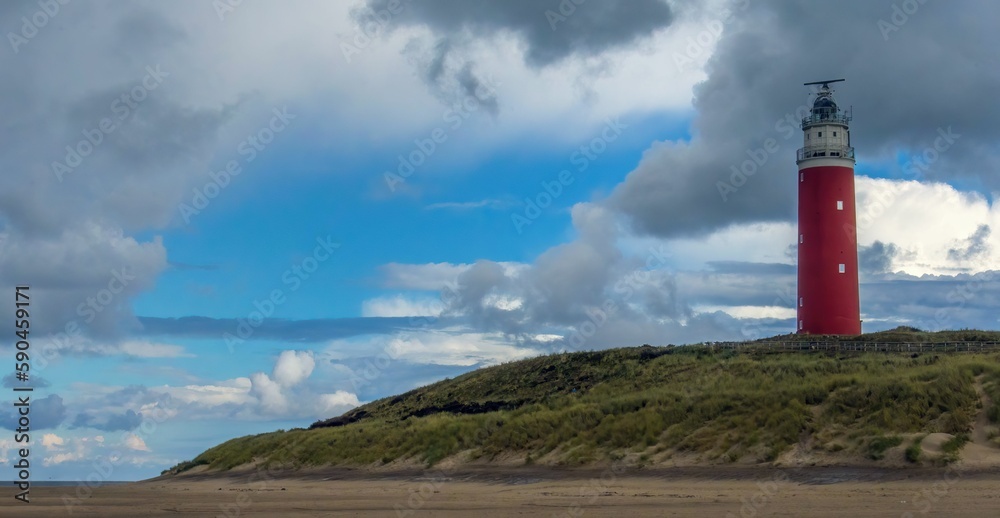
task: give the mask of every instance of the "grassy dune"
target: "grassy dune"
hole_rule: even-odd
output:
[[[838,355],[827,352],[780,353],[716,351],[708,347],[640,347],[591,352],[556,354],[486,368],[362,406],[340,417],[315,423],[312,427],[232,439],[164,472],[179,473],[201,465],[220,471],[255,462],[301,467],[333,465],[373,467],[417,462],[429,466],[451,456],[461,460],[576,465],[624,459],[634,465],[653,465],[685,458],[705,463],[764,463],[774,461],[794,448],[830,457],[878,462],[891,448],[904,449],[910,462],[922,462],[920,438],[938,432],[955,435],[958,450],[982,411],[994,425],[1000,421],[1000,352],[911,355],[879,353]],[[982,409],[977,385],[992,398],[991,408]]]

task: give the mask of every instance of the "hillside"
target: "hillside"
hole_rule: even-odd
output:
[[[705,346],[663,347],[646,346],[591,352],[555,354],[482,369],[358,407],[345,415],[317,422],[310,427],[237,438],[217,446],[163,473],[229,469],[254,463],[300,467],[337,465],[375,469],[436,464],[447,458],[450,463],[542,464],[571,466],[622,460],[632,466],[698,464],[803,464],[943,464],[959,459],[962,447],[971,439],[980,454],[1000,453],[1000,352],[903,354],[895,353],[838,354],[828,351],[780,353],[752,349],[738,353]],[[996,339],[997,333],[971,332],[986,342]],[[891,331],[898,338],[912,332],[904,329]]]

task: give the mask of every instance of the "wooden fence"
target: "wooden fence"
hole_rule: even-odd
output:
[[[771,352],[794,351],[825,351],[848,352],[910,352],[914,353],[935,352],[981,352],[1000,351],[1000,342],[943,342],[939,343],[903,342],[829,342],[825,341],[805,342],[788,342],[776,341],[774,342],[718,342],[701,344],[715,349],[745,351],[765,350]]]

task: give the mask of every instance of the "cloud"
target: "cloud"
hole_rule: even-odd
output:
[[[182,346],[155,343],[141,340],[132,340],[126,339],[119,341],[112,339],[101,339],[93,340],[78,334],[74,335],[64,335],[49,336],[39,340],[47,354],[58,353],[64,355],[91,356],[121,356],[148,359],[194,357],[194,355],[186,352]]]
[[[152,387],[147,390],[168,395],[174,401],[181,404],[199,407],[212,408],[227,405],[239,406],[251,402],[252,397],[248,394],[252,386],[252,381],[244,376],[230,380],[220,381],[213,384],[174,386],[166,386]]]
[[[905,180],[873,179],[860,175],[856,179],[857,190],[858,238],[862,248],[877,241],[894,244],[898,248],[892,257],[892,269],[913,274],[951,274],[963,271],[972,273],[990,269],[1000,257],[995,255],[997,237],[988,230],[1000,222],[1000,207],[993,204],[982,194],[971,191],[962,191],[946,183]],[[956,241],[955,236],[971,236],[963,241]]]
[[[7,231],[0,231],[0,287],[26,283],[31,286],[32,304],[36,331],[41,334],[62,332],[71,324],[99,336],[108,337],[122,334],[122,330],[137,327],[130,304],[132,297],[152,286],[157,275],[164,270],[166,252],[159,238],[143,244],[124,235],[121,229],[110,229],[97,224],[75,224],[69,230],[51,235],[40,233],[27,234],[17,231],[16,223],[11,221]],[[0,199],[0,214],[4,208]]]
[[[509,333],[522,333],[533,327],[548,324],[572,324],[586,317],[586,309],[601,305],[605,298],[605,288],[614,275],[625,268],[620,251],[615,247],[616,223],[612,214],[597,205],[579,204],[572,208],[573,224],[580,236],[577,240],[554,247],[544,252],[529,267],[512,271],[498,263],[484,260],[476,263],[459,275],[453,296],[449,297],[446,314],[467,315],[479,329],[494,329]],[[517,303],[496,304],[498,301],[521,301]]]
[[[72,452],[63,452],[43,458],[43,466],[51,466],[71,462],[79,461],[86,458],[86,453],[82,447],[77,447],[79,448]]]
[[[328,386],[330,382],[322,382],[309,387],[305,383],[312,373],[316,365],[313,353],[309,351],[285,350],[277,358],[271,377],[260,371],[249,376],[250,384],[247,394],[252,400],[235,410],[235,415],[244,418],[249,416],[271,418],[315,417],[330,412],[341,413],[360,404],[355,393],[339,390],[332,393],[316,393],[315,386]]]
[[[965,261],[983,255],[989,251],[989,244],[987,241],[991,233],[990,225],[982,224],[976,230],[966,241],[961,248],[950,248],[948,251],[948,258],[957,261]]]
[[[17,380],[15,372],[2,377],[2,383],[0,383],[5,388],[10,388],[28,386],[36,388],[42,388],[49,387],[51,384],[44,378],[32,373],[30,377],[30,383],[27,383]]]
[[[130,409],[128,409],[123,412],[118,413],[114,412],[107,412],[100,415],[86,411],[77,414],[70,428],[79,428],[86,427],[104,431],[133,430],[140,426],[143,419],[143,415]]]
[[[914,172],[926,180],[951,181],[963,178],[983,183],[988,190],[1000,186],[996,178],[980,178],[980,171],[995,169],[1000,153],[995,143],[1000,131],[992,122],[1000,115],[1000,104],[980,110],[978,99],[989,98],[1000,86],[1000,78],[980,72],[995,67],[1000,59],[981,43],[997,38],[983,18],[1000,11],[1000,6],[992,5],[969,23],[959,10],[979,5],[971,1],[945,5],[925,5],[887,42],[875,23],[892,15],[889,3],[856,1],[820,5],[802,0],[780,3],[753,2],[727,24],[707,66],[708,79],[695,88],[695,117],[690,140],[659,142],[648,149],[640,163],[613,192],[607,204],[629,217],[636,231],[663,237],[702,236],[735,223],[795,221],[794,150],[802,145],[796,110],[808,106],[803,82],[825,78],[834,70],[849,81],[839,86],[837,100],[856,109],[851,138],[862,164],[884,167],[899,178]],[[723,199],[717,183],[729,183],[735,167],[754,172]],[[930,148],[936,160],[928,167],[905,167],[913,156],[921,156]],[[935,70],[934,78],[916,83],[909,78],[926,75],[926,70]],[[958,136],[949,144],[939,138],[950,130]],[[947,150],[939,152],[933,148],[936,140]],[[773,153],[763,149],[771,138]]]
[[[311,351],[300,351],[286,350],[280,354],[276,363],[272,374],[275,382],[284,387],[291,387],[300,383],[310,376],[315,366],[315,362]]]
[[[33,396],[30,401],[30,426],[32,430],[49,429],[56,428],[66,420],[67,409],[61,396],[54,394],[36,400]],[[10,430],[14,430],[19,426],[17,408],[13,406],[14,401],[3,405],[7,408],[13,408],[14,410],[4,410],[0,417],[0,427]]]
[[[12,451],[16,456],[16,451],[21,445],[10,439],[0,439],[0,462],[5,464],[11,461]]]
[[[430,0],[425,2],[407,4],[404,10],[393,19],[393,24],[427,26],[440,40],[439,55],[468,38],[490,38],[509,33],[516,34],[524,43],[523,49],[526,62],[533,67],[544,67],[573,56],[595,56],[610,50],[628,46],[670,25],[674,18],[669,5],[658,0],[611,0],[599,3],[570,4],[570,13],[565,6],[560,11],[560,0],[515,0],[498,3],[471,3],[458,0]],[[389,0],[369,0],[365,6],[376,12],[386,10]],[[368,21],[369,11],[360,10],[355,12],[355,19],[359,22]]]
[[[892,271],[892,259],[900,253],[899,247],[891,243],[887,244],[877,240],[868,246],[860,246],[858,251],[859,261],[859,269],[864,274],[880,274]]]
[[[422,298],[409,298],[402,295],[379,297],[363,301],[362,306],[362,317],[389,317],[436,316],[440,315],[445,306],[440,299]]]
[[[141,341],[127,341],[122,343],[118,346],[121,352],[126,355],[142,358],[165,358],[194,357],[194,355],[185,352],[182,346],[166,344],[160,344]]]
[[[272,339],[293,342],[318,342],[326,340],[377,333],[387,333],[409,329],[414,326],[410,318],[398,317],[371,317],[369,318],[342,318],[295,320],[268,318],[259,327],[255,328],[251,339],[262,340]],[[236,318],[185,317],[177,318],[141,317],[139,320],[143,327],[142,334],[150,336],[165,336],[195,338],[217,338],[226,333],[234,333],[240,323]],[[448,320],[442,319],[438,325],[448,325]]]
[[[50,450],[58,450],[66,444],[66,442],[64,439],[53,433],[47,433],[43,435],[41,443],[43,446]]]
[[[467,202],[442,202],[430,204],[424,207],[427,210],[439,210],[443,209],[462,210],[469,210],[479,208],[500,209],[506,207],[506,203],[500,200],[490,199],[479,200],[481,201]]]
[[[428,332],[390,339],[389,348],[394,358],[414,363],[466,366],[487,366],[522,359],[540,354],[541,351],[511,343],[501,334],[473,333],[436,333]]]
[[[137,451],[151,452],[151,451],[145,443],[143,439],[134,433],[128,433],[123,436],[122,444],[127,448]]]
[[[320,405],[319,410],[319,415],[337,415],[337,413],[342,413],[345,409],[360,406],[361,403],[356,394],[339,390],[334,393],[320,395],[319,401]]]
[[[93,459],[105,457],[107,449],[103,435],[92,436],[60,437],[54,434],[46,434],[43,438],[43,445],[50,454],[42,458],[42,465],[48,467],[60,465],[87,462],[86,467],[93,470]],[[132,451],[150,452],[142,438],[133,433],[124,433],[120,439],[120,446]],[[132,454],[120,455],[116,453],[106,457],[118,466],[123,461],[132,463],[142,460]]]
[[[410,264],[390,263],[380,267],[383,287],[390,288],[437,291],[443,289],[450,283],[454,283],[460,274],[469,269],[470,265],[466,264],[440,263],[418,264]]]

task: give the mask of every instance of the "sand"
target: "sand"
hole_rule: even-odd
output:
[[[486,470],[413,473],[377,476],[335,470],[308,473],[304,478],[286,479],[244,474],[229,478],[190,477],[97,487],[92,494],[69,507],[75,487],[33,487],[30,504],[21,504],[8,497],[0,505],[0,516],[36,517],[77,516],[122,517],[163,516],[233,517],[410,516],[414,517],[523,516],[707,517],[809,516],[814,517],[1000,517],[1000,469],[960,471],[947,468],[881,469],[864,468],[744,469],[712,468],[669,469],[615,473],[611,468],[569,471],[529,467]]]

